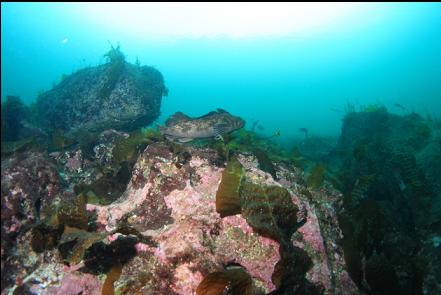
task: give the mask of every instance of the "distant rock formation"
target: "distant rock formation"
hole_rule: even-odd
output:
[[[441,294],[441,274],[440,270],[441,254],[438,243],[434,243],[441,231],[441,176],[439,172],[441,168],[441,125],[439,121],[426,119],[414,113],[403,116],[391,114],[384,107],[360,112],[349,112],[344,119],[338,148],[342,157],[342,163],[339,173],[344,199],[343,210],[339,212],[339,221],[344,237],[342,241],[349,273],[360,289],[369,294]]]

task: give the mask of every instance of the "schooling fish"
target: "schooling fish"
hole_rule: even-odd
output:
[[[223,139],[221,135],[234,131],[243,127],[245,123],[243,119],[232,115],[226,111],[218,108],[217,111],[212,111],[200,117],[192,118],[179,111],[166,120],[165,127],[160,127],[161,133],[169,140],[183,142],[187,142],[199,138],[208,138],[213,137],[217,139]]]

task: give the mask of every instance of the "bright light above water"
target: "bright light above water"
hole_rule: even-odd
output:
[[[221,36],[234,38],[253,37],[265,37],[295,35],[326,30],[340,22],[347,17],[353,16],[364,4],[344,3],[258,3],[105,3],[87,3],[87,14],[96,22],[113,30],[123,31],[128,34],[135,34],[145,37],[217,37]],[[80,8],[84,13],[85,4],[80,4]]]

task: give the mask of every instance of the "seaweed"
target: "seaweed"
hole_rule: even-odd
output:
[[[117,264],[112,267],[110,271],[106,274],[106,278],[103,284],[102,289],[102,295],[114,295],[115,293],[114,286],[114,282],[118,280],[121,275],[122,271],[122,266],[121,264]]]
[[[65,136],[64,131],[61,129],[55,129],[52,133],[50,150],[60,150],[64,151],[64,149],[69,147],[77,143],[77,141],[72,138]]]
[[[98,99],[103,100],[108,99],[111,93],[115,87],[120,77],[123,73],[125,69],[126,64],[125,60],[125,56],[120,49],[120,44],[115,47],[111,44],[111,48],[104,56],[107,62],[106,67],[107,65],[107,73],[105,82],[98,94]]]
[[[378,290],[376,294],[402,294],[399,287],[398,282],[398,278],[393,267],[388,258],[383,255],[374,254],[373,256],[369,258],[366,262],[365,269],[365,278],[369,285],[370,289],[374,290]]]
[[[74,186],[74,192],[77,194],[83,194],[87,195],[89,203],[103,205],[107,205],[119,198],[126,188],[131,178],[131,169],[127,162],[123,162],[113,168],[109,169],[104,169],[102,176],[90,184],[86,184],[82,183]]]
[[[1,142],[8,141],[15,141],[20,140],[20,132],[23,128],[22,121],[26,119],[29,115],[29,110],[18,96],[6,96],[6,100],[1,102]]]
[[[241,213],[240,187],[244,176],[245,171],[241,164],[236,158],[232,158],[228,163],[222,175],[222,179],[216,194],[216,211],[223,217],[229,216]]]
[[[147,142],[150,143],[158,142],[166,140],[158,128],[150,128],[152,127],[144,129],[141,131],[143,135],[144,134],[145,137]]]
[[[280,255],[280,259],[276,264],[271,278],[273,283],[277,288],[276,294],[324,294],[315,286],[309,286],[308,292],[305,291],[306,285],[305,274],[313,267],[313,263],[306,251],[291,244],[282,244],[279,251]]]
[[[259,168],[264,171],[272,175],[272,177],[276,180],[278,180],[275,167],[268,156],[263,150],[259,148],[254,148],[253,152],[256,157],[258,161]]]
[[[54,248],[58,243],[59,239],[60,239],[64,229],[63,225],[57,222],[53,222],[49,219],[40,222],[32,228],[32,232],[31,245],[33,250],[38,253],[42,253],[46,250],[50,250]]]
[[[33,137],[30,137],[15,141],[8,141],[2,142],[1,147],[1,153],[2,157],[4,156],[8,156],[17,152],[22,152],[30,149],[35,147],[36,145],[35,139]]]
[[[135,256],[136,256],[137,252],[135,245],[138,241],[137,237],[129,236],[119,236],[116,240],[109,244],[107,244],[101,241],[95,243],[88,248],[87,249],[83,257],[85,264],[83,271],[97,275],[109,272],[115,265],[123,265]]]
[[[263,236],[267,237],[279,242],[284,242],[289,241],[291,236],[297,229],[297,217],[298,207],[292,201],[290,193],[284,188],[277,186],[262,186],[246,181],[242,184],[241,195],[242,216],[246,219],[248,224],[258,233]]]
[[[94,148],[97,143],[99,136],[100,135],[96,132],[92,132],[88,130],[80,129],[82,130],[78,130],[72,134],[72,136],[78,143],[79,147],[81,150],[83,154],[84,158],[90,159],[94,159],[95,157],[95,153]]]
[[[241,295],[249,295],[253,294],[252,281],[251,276],[247,273],[245,269],[239,266],[234,266],[234,267],[220,271],[214,272],[207,275],[198,286],[196,291],[196,295],[218,295],[222,294]]]
[[[87,200],[87,196],[84,194],[80,194],[72,201],[67,201],[63,202],[59,209],[57,214],[59,222],[68,226],[74,227],[85,230],[89,229],[92,226],[91,221],[91,216],[86,209]]]
[[[120,164],[123,162],[127,162],[132,165],[136,160],[141,150],[145,148],[148,143],[148,138],[139,130],[131,133],[128,138],[123,138],[117,141],[112,151],[113,159],[114,164]]]
[[[111,43],[110,45],[111,47],[109,51],[104,54],[104,56],[107,62],[110,63],[120,63],[125,61],[125,56],[121,50],[120,48],[120,44],[118,44],[115,48]]]
[[[74,265],[80,263],[83,258],[85,253],[87,249],[97,242],[103,239],[108,234],[100,233],[90,232],[80,229],[68,226],[64,226],[64,231],[61,237],[60,241],[58,245],[58,249],[63,260],[67,263]]]
[[[292,163],[295,167],[302,169],[306,166],[307,162],[307,161],[302,155],[300,151],[299,147],[295,146],[288,155],[288,161]]]
[[[322,186],[325,179],[325,175],[326,169],[324,165],[320,163],[317,163],[312,169],[307,179],[307,186],[313,189],[317,189],[321,187]]]

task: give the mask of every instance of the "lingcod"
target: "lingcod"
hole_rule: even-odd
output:
[[[222,135],[232,132],[243,127],[245,123],[245,121],[239,117],[231,115],[229,112],[218,108],[216,111],[212,111],[202,116],[194,118],[188,116],[181,112],[177,112],[167,119],[164,126],[160,128],[161,133],[169,140],[181,142],[188,142],[195,139],[213,137],[217,139],[223,139]]]

